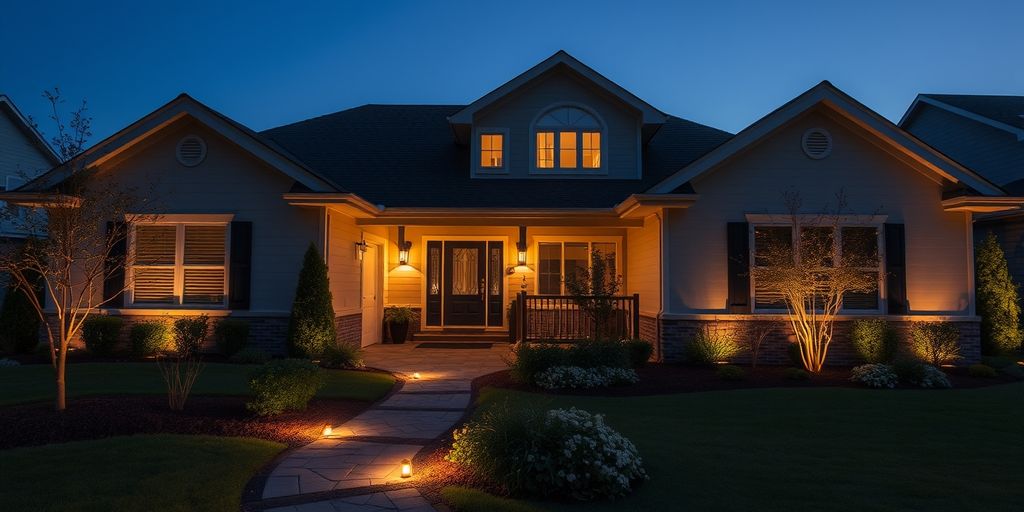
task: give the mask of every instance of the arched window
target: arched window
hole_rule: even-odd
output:
[[[588,169],[601,169],[602,125],[593,115],[582,109],[574,107],[560,107],[548,111],[538,119],[534,126],[535,138],[535,167],[540,170],[547,169],[571,170],[579,168]]]

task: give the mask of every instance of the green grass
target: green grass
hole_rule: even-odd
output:
[[[651,478],[632,495],[620,501],[594,504],[530,503],[544,510],[720,510],[731,511],[854,510],[891,511],[1018,510],[1024,498],[1024,445],[1021,435],[1024,431],[1024,383],[965,390],[764,389],[621,398],[552,396],[488,389],[480,397],[484,407],[507,400],[514,404],[560,407],[574,406],[607,415],[608,423],[634,441],[642,455]]]
[[[0,493],[3,509],[9,511],[105,511],[118,510],[209,511],[239,510],[242,491],[253,474],[284,448],[282,444],[255,439],[218,437],[158,435],[123,437],[0,451]]]
[[[525,503],[495,496],[479,490],[457,486],[449,486],[441,490],[442,499],[457,512],[541,512],[537,508]]]
[[[67,390],[69,397],[104,394],[162,394],[166,392],[158,367],[155,363],[81,363],[67,365]],[[54,380],[52,368],[48,365],[25,365],[17,367],[0,369],[0,405],[49,400],[54,398]],[[317,397],[373,401],[385,395],[395,383],[394,378],[384,373],[342,370],[323,370],[326,377],[326,385],[318,393]],[[196,395],[249,395],[248,376],[257,366],[253,365],[207,364],[196,383],[192,393]]]

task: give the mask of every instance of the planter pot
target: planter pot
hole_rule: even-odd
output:
[[[406,340],[409,329],[409,323],[391,323],[388,325],[392,343],[399,344],[403,344]]]

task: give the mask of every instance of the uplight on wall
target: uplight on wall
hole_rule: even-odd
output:
[[[398,226],[398,237],[399,259],[399,266],[408,266],[409,258],[412,242],[405,239],[405,226]]]

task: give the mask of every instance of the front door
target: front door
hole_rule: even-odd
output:
[[[361,341],[361,347],[381,342],[380,287],[379,277],[378,246],[370,244],[363,253],[362,266],[362,279],[361,286],[362,290],[361,305],[362,320]]]
[[[486,273],[487,263],[486,242],[453,241],[444,243],[444,325],[463,326],[484,326],[486,322],[487,284]]]

